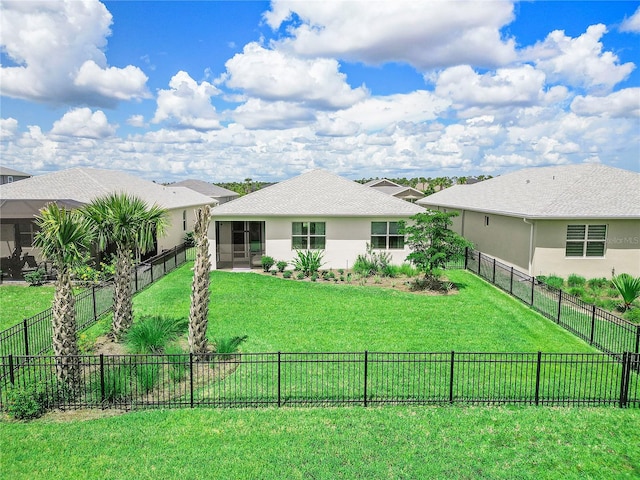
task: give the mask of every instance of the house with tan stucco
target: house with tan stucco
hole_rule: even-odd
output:
[[[458,212],[453,229],[475,244],[476,249],[533,276],[554,274],[565,277],[573,273],[589,278],[606,277],[625,272],[640,277],[640,173],[597,164],[579,164],[525,169],[470,185],[457,185],[419,200],[418,204],[430,209]]]
[[[40,263],[41,259],[39,250],[33,247],[33,240],[36,232],[35,217],[43,206],[52,201],[68,209],[78,208],[101,196],[113,193],[125,193],[137,196],[150,205],[156,204],[169,212],[169,225],[165,235],[157,239],[157,249],[149,255],[167,250],[183,243],[186,232],[193,231],[196,209],[203,206],[213,206],[216,202],[211,198],[184,187],[164,186],[120,171],[91,168],[73,168],[36,176],[0,186],[0,257],[6,270],[5,264],[17,253],[30,262]]]
[[[317,250],[323,252],[323,268],[350,268],[359,254],[365,254],[368,243],[377,251],[387,252],[395,264],[402,264],[410,252],[398,230],[398,223],[418,213],[425,212],[424,208],[324,170],[313,170],[296,177],[261,189],[213,209],[209,233],[212,264],[215,269],[243,269],[260,268],[262,255],[289,262],[295,258],[299,250]]]

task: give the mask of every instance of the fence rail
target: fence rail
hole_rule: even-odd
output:
[[[525,303],[535,310],[593,346],[606,353],[619,357],[620,352],[640,353],[640,326],[621,318],[594,305],[589,304],[574,296],[540,282],[536,279],[477,251],[469,249],[465,255],[464,268],[472,272]]]
[[[38,355],[51,350],[52,346],[52,337],[51,324],[52,312],[50,308],[42,312],[0,332],[0,355],[14,355],[17,359],[21,356]],[[180,245],[135,265],[133,275],[131,280],[133,292],[137,293],[185,262],[192,259],[192,251],[185,245]],[[78,331],[84,330],[96,322],[113,309],[113,294],[114,286],[113,281],[107,281],[83,290],[75,295],[75,306],[77,327]]]
[[[74,395],[65,394],[56,384],[56,356],[19,357],[0,357],[4,379],[1,384],[0,402],[5,402],[9,387],[37,388],[46,392],[47,408],[108,408],[131,409],[196,407],[236,407],[352,405],[429,404],[516,404],[554,406],[615,406],[623,408],[640,408],[640,354],[620,353],[621,362],[605,353],[470,353],[466,352],[404,353],[366,352],[350,353],[253,353],[230,355],[213,354],[203,361],[190,354],[163,355],[77,356],[81,374],[80,386]]]

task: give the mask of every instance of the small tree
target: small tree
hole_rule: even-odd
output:
[[[413,250],[406,258],[421,271],[429,284],[439,285],[439,271],[443,269],[448,262],[461,259],[467,247],[473,247],[470,242],[448,228],[453,224],[451,218],[457,216],[457,212],[428,211],[411,216],[411,224],[401,223],[400,232],[406,236],[406,244]]]
[[[210,279],[210,263],[209,244],[207,235],[210,218],[209,206],[196,210],[196,219],[194,229],[194,238],[196,249],[196,256],[194,266],[194,274],[192,284],[191,302],[189,320],[189,331],[188,338],[191,353],[201,356],[207,352],[207,340],[206,335],[208,324],[209,301],[210,297],[209,289]]]
[[[612,278],[612,282],[622,297],[624,302],[623,307],[625,311],[631,308],[633,301],[640,296],[640,277],[635,278],[625,272]]]

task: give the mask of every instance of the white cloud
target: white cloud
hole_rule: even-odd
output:
[[[379,65],[388,62],[406,62],[422,70],[445,67],[463,63],[479,66],[492,66],[508,64],[516,57],[513,39],[504,40],[499,30],[514,19],[513,2],[505,0],[486,2],[469,1],[439,2],[405,1],[400,0],[384,2],[351,1],[307,2],[273,0],[270,11],[265,13],[265,20],[275,31],[295,16],[296,22],[288,26],[289,37],[273,43],[277,46],[308,57],[333,57]]]
[[[170,90],[159,90],[157,100],[157,108],[152,123],[157,123],[169,121],[173,121],[175,126],[183,128],[193,128],[199,130],[208,130],[221,128],[218,114],[215,108],[211,103],[211,97],[221,93],[216,87],[205,81],[199,84],[184,71],[180,71],[172,77],[169,83]]]
[[[138,128],[146,127],[147,125],[144,119],[144,115],[131,115],[127,120],[127,124],[128,124],[134,127],[140,127]]]
[[[226,62],[227,74],[223,77],[228,87],[241,90],[248,95],[264,100],[298,102],[321,109],[335,109],[350,106],[366,97],[368,93],[365,87],[351,88],[346,79],[346,75],[339,72],[339,65],[336,60],[327,58],[301,59],[276,50],[266,49],[256,43],[249,43],[244,48],[243,53],[237,54]]]
[[[3,1],[0,18],[1,48],[14,65],[2,66],[2,95],[47,103],[85,103],[95,105],[112,105],[121,100],[148,98],[146,87],[147,76],[138,68],[130,65],[124,68],[108,67],[104,51],[110,31],[112,17],[104,5],[96,0],[60,0],[36,2]]]
[[[620,27],[620,31],[625,32],[636,33],[640,33],[640,7],[639,7],[632,16],[628,18],[625,18]]]
[[[0,140],[7,140],[13,138],[17,134],[18,128],[18,121],[14,118],[11,117],[6,119],[0,117]]]
[[[105,114],[100,110],[93,112],[88,108],[78,108],[69,111],[59,120],[54,123],[51,132],[52,135],[87,138],[92,139],[101,139],[115,135],[117,126],[109,123]]]
[[[609,91],[617,84],[626,79],[636,66],[631,62],[620,64],[619,59],[615,54],[609,51],[603,52],[603,44],[599,41],[607,31],[605,25],[600,24],[590,26],[585,33],[576,38],[567,37],[563,31],[557,30],[550,33],[544,41],[524,50],[522,54],[523,59],[535,62],[537,68],[545,72],[550,82],[567,82],[571,85],[598,91]]]
[[[306,108],[294,103],[278,101],[276,102],[268,102],[258,99],[252,98],[229,114],[236,122],[249,129],[283,129],[292,128],[313,122],[316,118],[313,110]]]
[[[599,116],[636,118],[640,117],[640,88],[627,88],[603,97],[589,96],[577,96],[571,104],[571,111],[579,115],[590,116]]]

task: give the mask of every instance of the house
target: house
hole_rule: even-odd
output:
[[[218,204],[222,204],[240,197],[238,193],[211,183],[195,179],[190,179],[178,182],[169,185],[175,187],[185,187],[212,198]]]
[[[196,208],[215,203],[211,198],[184,187],[167,187],[119,171],[89,168],[74,168],[37,176],[0,186],[0,256],[4,265],[1,269],[6,270],[6,263],[12,258],[22,255],[23,261],[32,264],[41,262],[39,251],[32,247],[34,235],[37,231],[34,218],[42,207],[50,202],[55,202],[68,208],[77,208],[90,202],[95,198],[109,194],[122,192],[138,196],[150,205],[155,204],[168,210],[170,223],[165,236],[157,239],[157,252],[172,248],[177,245],[183,243],[185,234],[193,229]]]
[[[3,184],[11,183],[31,177],[31,175],[23,172],[6,167],[0,165],[0,185]]]
[[[426,208],[447,211],[457,211],[460,215],[454,219],[454,229],[473,243],[478,250],[533,276],[554,274],[565,277],[573,273],[589,278],[606,277],[625,272],[640,277],[640,173],[597,164],[579,164],[525,169],[470,185],[456,185],[416,202]]]
[[[419,199],[423,198],[426,195],[421,191],[411,187],[401,185],[387,179],[376,179],[363,184],[366,186],[374,188],[382,192],[407,201],[414,202]]]
[[[323,170],[313,170],[307,173],[267,187],[213,209],[209,233],[213,268],[228,269],[260,268],[262,254],[278,260],[289,261],[297,257],[297,250],[323,250],[323,268],[348,268],[352,266],[357,256],[366,252],[367,244],[390,255],[393,263],[401,264],[410,252],[398,230],[398,222],[418,213],[425,212],[423,208]]]

